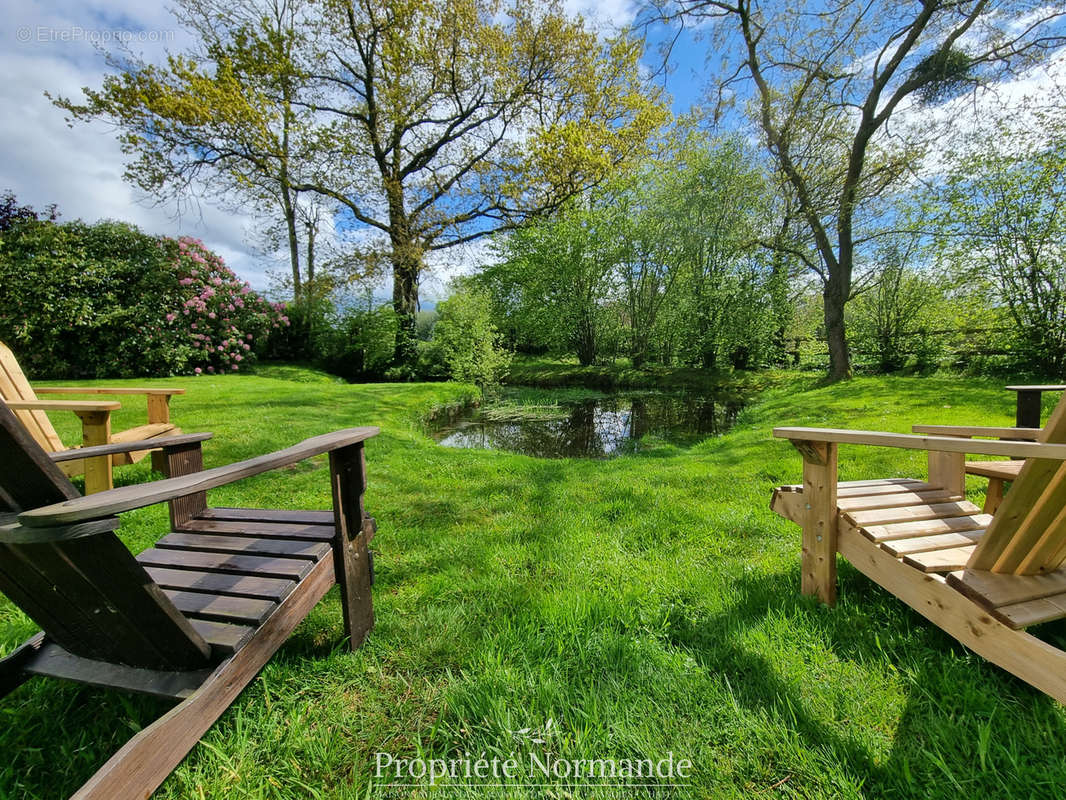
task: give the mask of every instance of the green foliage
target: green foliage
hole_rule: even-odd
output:
[[[330,372],[348,380],[367,379],[378,379],[385,377],[392,360],[398,328],[398,317],[390,304],[375,305],[372,296],[368,295],[365,299],[347,305],[343,311],[323,319],[320,323],[313,341],[317,363]]]
[[[914,355],[914,365],[920,369],[934,368],[939,360],[941,340],[928,334],[947,323],[941,315],[946,295],[943,276],[925,274],[907,266],[910,254],[890,247],[882,253],[883,263],[872,277],[873,286],[853,299],[849,305],[848,316],[850,339],[858,360],[872,362],[878,372],[892,372],[902,369]]]
[[[942,256],[958,280],[984,293],[986,306],[993,315],[1005,311],[1011,324],[1009,346],[1016,371],[1054,376],[1066,373],[1066,214],[1066,131],[1057,117],[1039,118],[1038,133],[1015,129],[1007,122],[954,155],[952,171],[934,199],[939,208],[937,237]],[[1010,141],[1012,147],[1000,150],[1000,143]]]
[[[582,365],[592,364],[603,354],[605,338],[610,338],[611,313],[604,305],[612,295],[616,269],[624,243],[621,230],[622,218],[610,194],[595,193],[571,203],[557,216],[519,229],[497,243],[499,263],[486,268],[477,280],[492,294],[500,329],[508,333],[512,344],[521,349],[557,353],[576,352]]]
[[[385,255],[394,276],[394,304],[402,316],[397,356],[410,356],[420,277],[426,254],[479,238],[555,207],[606,178],[616,167],[646,149],[648,139],[669,118],[659,90],[641,68],[643,41],[627,30],[605,39],[557,0],[427,0],[346,2],[232,3],[222,0],[180,0],[176,15],[191,35],[192,49],[155,66],[121,54],[100,89],[85,89],[82,101],[60,98],[55,102],[79,120],[105,119],[116,126],[129,161],[126,178],[147,189],[188,190],[252,201],[284,219],[294,278],[300,275],[295,214],[301,192],[339,204],[369,235],[367,247]]]
[[[973,73],[974,66],[969,55],[964,51],[954,48],[942,48],[935,51],[917,64],[912,72],[912,79],[921,85],[916,93],[923,103],[932,104],[944,102],[957,96],[968,87],[977,82]]]
[[[440,317],[435,326],[433,342],[439,350],[450,377],[458,381],[474,383],[480,386],[494,385],[504,376],[512,356],[501,344],[499,334],[492,321],[491,298],[486,292],[474,286],[460,283],[456,292],[439,306]]]
[[[769,190],[749,150],[736,140],[709,141],[694,135],[673,156],[618,177],[610,185],[566,207],[554,217],[523,228],[498,243],[499,263],[486,268],[478,279],[492,295],[499,326],[520,351],[558,355],[574,352],[584,367],[622,353],[638,368],[649,362],[752,369],[779,360],[781,335],[787,321],[786,296],[789,276],[785,263],[756,246],[767,225]]]
[[[110,376],[169,375],[183,372],[195,353],[188,334],[165,322],[166,310],[181,308],[184,296],[166,250],[158,239],[125,224],[111,221],[88,226],[80,221],[62,224],[24,220],[16,223],[0,237],[0,338],[15,351],[29,376],[39,378],[73,378]]]
[[[34,377],[83,377],[168,375],[235,370],[252,359],[257,338],[273,326],[285,325],[283,312],[268,305],[196,240],[149,236],[131,225],[115,222],[61,224],[22,218],[0,236],[0,338],[16,351],[25,370]]]

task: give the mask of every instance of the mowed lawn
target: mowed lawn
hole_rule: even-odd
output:
[[[841,565],[840,604],[828,610],[799,595],[799,530],[768,511],[772,487],[801,480],[800,456],[769,432],[782,423],[908,432],[911,422],[1011,424],[1013,396],[996,383],[957,378],[862,378],[826,388],[810,376],[784,375],[749,407],[732,433],[685,449],[651,441],[643,453],[609,461],[543,460],[503,453],[441,449],[423,434],[420,421],[434,408],[474,397],[474,389],[453,384],[343,385],[293,368],[268,374],[124,382],[188,387],[173,403],[174,419],[187,431],[214,431],[205,448],[207,467],[250,457],[332,429],[373,423],[383,433],[368,443],[368,509],[377,519],[376,628],[358,654],[345,651],[336,589],[325,599],[156,794],[160,798],[567,797],[959,797],[1060,797],[1066,782],[1066,714],[1055,702],[973,655],[847,565]],[[0,798],[66,797],[130,736],[169,706],[159,701],[36,679],[0,701]],[[378,751],[405,758],[516,757],[658,759],[672,753],[695,764],[687,787],[615,791],[578,786],[528,787],[529,777],[497,790],[385,788],[373,776]],[[327,461],[320,458],[210,493],[212,504],[302,508],[329,508]],[[844,446],[841,456],[842,480],[924,474],[923,453]],[[165,533],[165,506],[124,514],[121,535],[135,552]],[[7,653],[37,628],[13,606],[0,598],[0,651]],[[115,418],[116,429],[137,424],[144,400],[129,398]],[[147,463],[118,470],[120,483],[150,479]],[[76,441],[76,420],[55,416],[66,441]],[[1057,641],[1066,629],[1053,623],[1036,632]],[[971,497],[980,504],[982,485],[974,480]]]

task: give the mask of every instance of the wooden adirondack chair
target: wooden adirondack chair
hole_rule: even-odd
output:
[[[41,387],[35,391],[30,385],[11,350],[0,341],[0,400],[5,401],[36,441],[46,452],[61,453],[70,449],[62,442],[45,412],[50,411],[73,411],[82,421],[82,447],[142,441],[179,434],[181,430],[170,421],[169,400],[172,395],[185,393],[185,389],[167,388]],[[143,459],[152,447],[87,458],[63,459],[60,469],[68,476],[85,474],[86,494],[112,488],[112,466],[131,464]],[[115,433],[111,432],[111,412],[122,407],[118,401],[86,401],[44,400],[37,398],[39,394],[146,395],[148,424]],[[154,456],[153,467],[162,472],[162,462]]]
[[[773,435],[790,440],[803,456],[803,485],[777,488],[770,508],[803,527],[801,590],[832,606],[836,595],[836,553],[842,554],[852,565],[972,650],[1066,705],[1066,653],[1023,631],[1027,626],[1066,617],[1066,414],[1066,398],[1060,402],[1035,442],[966,439],[959,435],[1001,436],[1014,429],[959,429],[946,426],[923,426],[923,431],[950,435],[919,435],[808,428],[777,428]],[[837,482],[837,446],[843,443],[928,450],[928,480],[901,479]],[[992,516],[964,499],[964,459],[966,453],[1024,458],[1010,491]]]
[[[184,435],[161,442],[170,478],[82,497],[0,401],[0,589],[44,630],[0,662],[0,697],[32,676],[50,676],[174,699],[179,705],[137,734],[73,796],[80,799],[117,800],[148,797],[172,771],[335,582],[340,584],[345,630],[352,648],[360,646],[373,624],[369,543],[376,525],[361,503],[366,484],[363,441],[377,434],[378,428],[354,428],[308,439],[283,451],[203,471],[199,444],[211,434]],[[205,490],[328,452],[333,500],[333,511],[284,511],[207,507]],[[168,501],[172,531],[135,559],[116,536],[119,512]],[[97,449],[124,453],[137,444],[106,445]]]

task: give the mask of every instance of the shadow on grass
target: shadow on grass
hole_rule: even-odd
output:
[[[702,668],[726,681],[737,706],[753,713],[768,712],[802,739],[806,749],[823,752],[855,776],[868,797],[956,797],[961,791],[975,790],[982,796],[1061,797],[1035,754],[1047,749],[1047,739],[1066,741],[1066,718],[1054,700],[980,658],[842,561],[839,605],[831,610],[798,594],[799,570],[739,578],[735,584],[736,600],[723,614],[693,619],[682,614],[671,615],[668,641],[692,654]],[[903,677],[903,706],[887,757],[873,753],[861,731],[848,736],[846,720],[827,721],[825,707],[814,708],[812,695],[804,691],[806,664],[795,663],[796,673],[782,673],[781,664],[741,645],[746,632],[754,631],[774,617],[798,619],[803,629],[817,631],[823,644],[842,662],[863,665],[881,661]],[[1013,715],[995,714],[1006,696],[1016,707]],[[1044,638],[1062,638],[1063,625],[1042,632]],[[1031,726],[1019,726],[1019,713],[1031,719]],[[929,784],[930,771],[943,779]]]

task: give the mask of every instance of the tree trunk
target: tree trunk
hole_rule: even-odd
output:
[[[415,316],[418,309],[418,283],[423,264],[423,242],[417,241],[405,205],[402,182],[390,177],[386,182],[386,191],[389,207],[391,256],[393,272],[393,308],[399,318],[393,360],[395,366],[413,367],[417,358]]]
[[[851,377],[850,356],[846,338],[844,317],[845,301],[848,293],[840,285],[839,275],[831,275],[829,281],[825,284],[823,294],[825,327],[830,359],[828,380],[836,381]]]
[[[597,347],[595,325],[593,320],[583,317],[578,323],[575,342],[578,359],[581,366],[589,366],[595,362]]]
[[[420,259],[412,257],[410,248],[403,248],[398,252],[394,249],[393,258],[393,306],[398,318],[398,327],[396,337],[393,363],[402,366],[413,366],[417,356],[415,324],[415,318],[418,308],[418,279],[422,264]]]
[[[293,291],[294,303],[299,305],[301,299],[302,289],[299,244],[296,223],[296,211],[288,187],[283,184],[281,195],[284,216],[285,220],[293,283]]]

